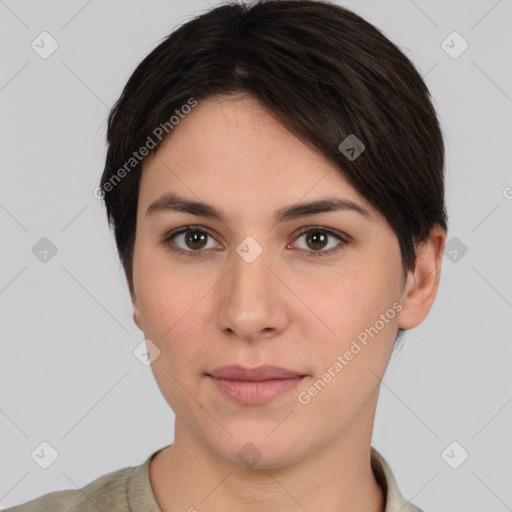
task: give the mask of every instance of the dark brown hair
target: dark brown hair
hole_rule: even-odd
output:
[[[444,201],[444,146],[440,126],[426,85],[410,60],[378,29],[353,12],[328,1],[261,0],[250,3],[225,3],[192,19],[172,32],[138,65],[110,113],[108,123],[106,162],[100,185],[110,225],[114,228],[116,242],[129,287],[133,291],[132,268],[141,163],[133,159],[134,152],[145,146],[155,153],[165,137],[156,138],[155,133],[172,134],[170,120],[182,111],[183,106],[215,94],[247,93],[258,99],[287,129],[334,164],[354,188],[385,217],[396,234],[401,251],[404,276],[415,267],[415,243],[426,240],[436,223],[447,231],[447,218]],[[365,146],[358,158],[350,159],[340,145],[347,137],[355,135]]]

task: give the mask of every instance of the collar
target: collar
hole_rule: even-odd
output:
[[[164,448],[160,448],[149,456],[143,464],[135,467],[128,481],[127,488],[127,496],[131,512],[162,512],[153,493],[149,476],[149,466],[152,458]],[[371,447],[371,467],[377,481],[383,490],[385,498],[385,508],[384,512],[424,512],[412,504],[403,497],[398,487],[394,476],[388,464],[382,455],[373,447]]]
[[[423,511],[405,499],[399,489],[397,483],[389,465],[382,455],[373,447],[371,447],[371,464],[372,470],[377,481],[383,490],[385,498],[385,512],[423,512]]]

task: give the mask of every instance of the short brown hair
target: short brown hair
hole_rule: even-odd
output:
[[[157,127],[169,125],[169,119],[193,97],[197,102],[216,94],[248,93],[258,99],[286,128],[333,163],[356,190],[385,217],[397,235],[401,252],[404,275],[416,265],[415,243],[426,240],[436,223],[447,231],[447,218],[444,201],[444,146],[440,126],[426,85],[410,60],[378,29],[351,11],[328,1],[261,0],[251,3],[227,3],[214,8],[190,20],[171,33],[137,66],[109,115],[107,136],[108,148],[105,167],[100,183],[110,225],[114,228],[117,247],[129,286],[133,292],[132,269],[141,163],[134,161],[133,170],[125,168],[135,151],[145,145]],[[354,136],[365,145],[360,157],[350,159],[340,149],[340,144],[349,136]],[[157,152],[163,137],[152,146],[151,153]]]

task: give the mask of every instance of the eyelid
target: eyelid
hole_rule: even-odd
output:
[[[301,235],[311,232],[319,232],[326,233],[328,236],[337,238],[339,242],[335,248],[332,248],[326,251],[321,250],[317,251],[309,250],[311,251],[300,249],[301,252],[305,253],[306,257],[318,258],[327,257],[336,254],[352,241],[351,237],[336,230],[318,225],[309,225],[311,226],[306,226],[300,229],[297,235],[295,235],[293,244]]]
[[[174,247],[171,243],[176,236],[192,231],[200,232],[209,236],[216,241],[216,237],[211,230],[203,226],[195,225],[188,225],[169,232],[164,235],[161,242],[165,247],[172,251],[180,254],[184,254],[190,256],[199,256],[208,251],[202,250],[193,251]]]
[[[305,233],[316,230],[322,232],[324,232],[328,234],[336,237],[348,243],[352,241],[352,238],[348,235],[335,229],[331,228],[321,225],[311,225],[300,228],[299,232],[295,236],[296,238],[300,236]]]
[[[299,249],[299,252],[306,253],[306,257],[318,257],[329,256],[338,252],[347,245],[352,242],[352,237],[344,233],[338,231],[334,229],[319,225],[310,225],[300,228],[298,233],[294,235],[294,244],[297,239],[304,234],[311,232],[320,232],[325,233],[329,236],[337,238],[339,242],[337,246],[327,251],[320,250],[318,251]],[[190,231],[194,231],[209,235],[212,238],[216,240],[216,235],[214,235],[210,229],[199,225],[188,225],[166,233],[160,242],[167,248],[173,252],[194,257],[200,257],[205,253],[209,252],[209,250],[187,250],[175,247],[171,243],[176,236],[186,233]]]

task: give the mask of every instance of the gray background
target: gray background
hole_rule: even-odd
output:
[[[93,195],[104,165],[106,116],[136,64],[175,26],[210,8],[206,0],[170,1],[42,1],[0,0],[0,136],[2,151],[0,178],[0,300],[2,356],[0,362],[0,507],[6,508],[55,490],[79,488],[103,474],[125,466],[141,464],[151,452],[173,441],[174,415],[162,397],[151,372],[132,353],[144,337],[133,322],[129,296],[102,204]],[[512,115],[512,1],[357,0],[340,2],[378,27],[411,58],[429,86],[446,136],[447,196],[451,254],[445,254],[440,288],[432,312],[423,324],[406,334],[404,348],[393,356],[382,385],[375,426],[373,444],[389,462],[404,496],[428,512],[463,511],[501,512],[512,508],[512,378],[512,347],[510,329],[512,313],[512,176],[511,169]],[[43,30],[49,32],[60,46],[49,58],[43,59],[30,46]],[[30,456],[46,440],[58,453],[58,460],[44,470]],[[43,263],[33,252],[33,247],[45,236],[58,248],[56,254]],[[457,469],[451,469],[442,453],[452,441],[459,443],[449,454],[452,465],[465,449],[470,457]],[[445,52],[446,44],[458,53],[462,41],[447,37],[456,30],[470,45],[457,59]]]

